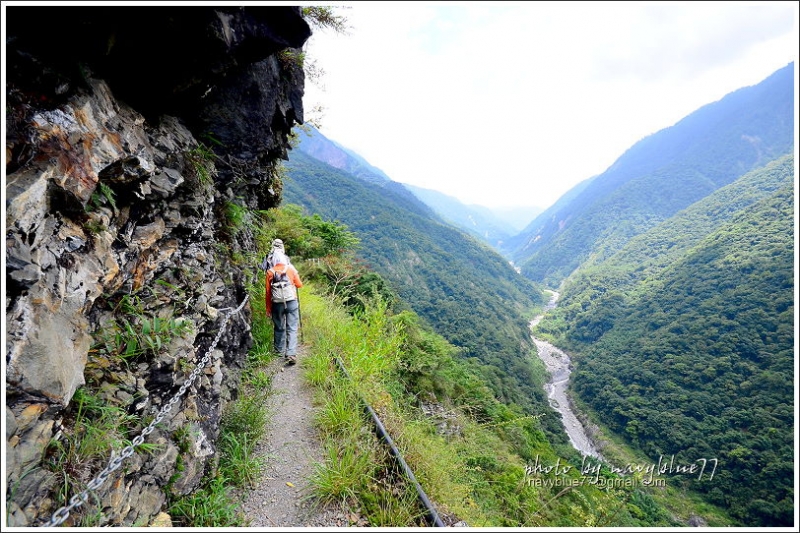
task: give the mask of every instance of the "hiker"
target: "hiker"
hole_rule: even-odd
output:
[[[285,258],[287,262],[286,264],[291,265],[291,262],[285,252],[283,242],[281,239],[274,239],[272,243],[270,252],[265,256],[262,262],[258,265],[260,269],[266,271],[276,264],[274,260],[276,252],[281,256]]]
[[[272,318],[274,337],[274,350],[290,364],[296,364],[297,348],[297,336],[300,317],[299,304],[297,289],[303,286],[298,273],[286,254],[281,239],[275,239],[272,243],[272,250],[265,260],[267,269],[266,278],[266,314]]]

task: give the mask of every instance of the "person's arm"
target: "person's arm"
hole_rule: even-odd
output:
[[[289,276],[292,282],[295,286],[295,287],[299,288],[303,286],[303,284],[299,276],[299,274],[297,270],[292,266],[289,270]]]

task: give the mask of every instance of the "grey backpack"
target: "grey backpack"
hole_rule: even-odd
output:
[[[286,272],[281,273],[273,270],[273,275],[271,283],[271,298],[273,303],[283,303],[297,299],[297,289],[290,279]]]

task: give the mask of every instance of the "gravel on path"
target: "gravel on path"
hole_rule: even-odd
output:
[[[311,496],[311,485],[309,479],[313,473],[315,464],[324,462],[323,453],[314,423],[313,391],[305,382],[302,375],[302,362],[305,350],[301,349],[297,364],[287,366],[283,360],[278,359],[270,363],[267,370],[272,376],[272,392],[267,400],[270,419],[265,436],[254,452],[264,458],[266,466],[260,480],[247,490],[240,491],[241,507],[247,518],[250,527],[337,527],[353,525],[355,516],[346,509],[335,506],[319,506]]]

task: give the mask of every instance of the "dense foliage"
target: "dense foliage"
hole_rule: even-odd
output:
[[[369,525],[402,527],[422,525],[421,510],[413,487],[399,474],[363,416],[362,400],[373,406],[440,516],[449,524],[462,519],[470,526],[676,526],[689,517],[689,510],[676,505],[677,511],[658,502],[659,490],[604,470],[595,477],[580,475],[581,456],[567,446],[553,445],[542,425],[542,417],[527,415],[515,406],[499,402],[478,366],[457,356],[459,349],[431,330],[416,313],[390,304],[376,291],[361,291],[359,279],[330,276],[319,265],[319,258],[309,257],[297,262],[307,282],[303,300],[305,336],[311,354],[303,363],[304,375],[320,393],[315,419],[323,440],[326,456],[312,477],[314,495],[322,501],[343,501],[366,517]],[[357,263],[350,254],[339,249],[324,260],[380,280],[380,276]],[[271,220],[296,221],[297,226],[306,226],[308,218],[293,208],[271,212]],[[315,239],[314,231],[291,243],[298,248],[312,248],[303,241]],[[347,371],[346,377],[333,362],[337,357]],[[558,473],[552,470],[557,463],[562,466]]]
[[[293,151],[284,186],[285,202],[302,205],[308,212],[317,213],[328,219],[340,221],[356,234],[361,243],[358,254],[368,267],[384,277],[404,302],[425,319],[447,340],[462,349],[463,356],[479,364],[500,400],[537,411],[546,404],[542,388],[543,376],[535,372],[531,362],[532,345],[525,316],[545,300],[540,289],[517,274],[509,264],[485,244],[430,216],[430,210],[410,195],[397,194],[393,188],[364,181],[301,153]],[[559,433],[557,420],[550,413],[547,418],[552,429]]]
[[[713,480],[686,482],[747,523],[774,526],[792,524],[794,467],[793,460],[794,279],[794,159],[789,155],[736,181],[633,241],[617,255],[577,276],[565,286],[562,305],[556,316],[541,327],[574,353],[577,364],[573,387],[608,426],[651,457],[675,455],[688,462],[703,458],[717,458],[720,465]]]
[[[415,314],[406,311],[398,314],[375,302],[353,315],[307,293],[306,302],[307,332],[314,354],[307,366],[310,381],[324,391],[318,419],[328,452],[314,479],[317,495],[324,500],[344,499],[368,514],[371,526],[420,526],[419,509],[412,486],[392,473],[382,447],[378,446],[360,409],[360,397],[372,405],[441,517],[451,523],[462,519],[471,527],[614,526],[675,526],[687,518],[686,507],[677,514],[658,503],[653,494],[659,490],[602,470],[595,479],[580,474],[581,458],[576,454],[562,455],[549,442],[536,417],[523,415],[497,400],[478,371],[454,355],[456,349],[439,336],[422,328]],[[339,357],[352,379],[345,379],[330,361],[332,353]]]
[[[667,473],[672,489],[663,493],[673,502],[696,491],[746,525],[790,526],[793,512],[794,203],[793,123],[793,63],[756,86],[742,89],[695,112],[677,124],[637,143],[604,173],[578,185],[513,239],[515,258],[526,277],[555,287],[564,281],[560,308],[538,326],[537,334],[570,351],[575,364],[573,390],[597,423],[610,431],[623,456],[697,466],[700,461],[714,461],[714,477]],[[576,453],[564,447],[561,425],[546,406],[541,387],[546,378],[542,365],[530,357],[526,312],[543,301],[537,286],[521,284],[508,265],[479,242],[450,227],[389,180],[364,180],[299,153],[293,154],[285,190],[286,199],[326,218],[344,221],[360,239],[359,256],[387,282],[384,293],[396,295],[399,312],[404,303],[447,340],[443,346],[423,333],[412,334],[395,371],[400,384],[391,393],[445,399],[483,424],[502,424],[526,413],[544,414],[528,435],[515,442],[514,453],[529,462],[531,450],[543,450],[535,431],[541,431],[562,458]],[[658,506],[637,501],[632,517],[659,516]],[[543,523],[522,512],[505,525]],[[468,464],[482,473],[497,464],[485,458]],[[723,512],[699,513],[728,524]],[[687,516],[670,507],[671,516]]]

